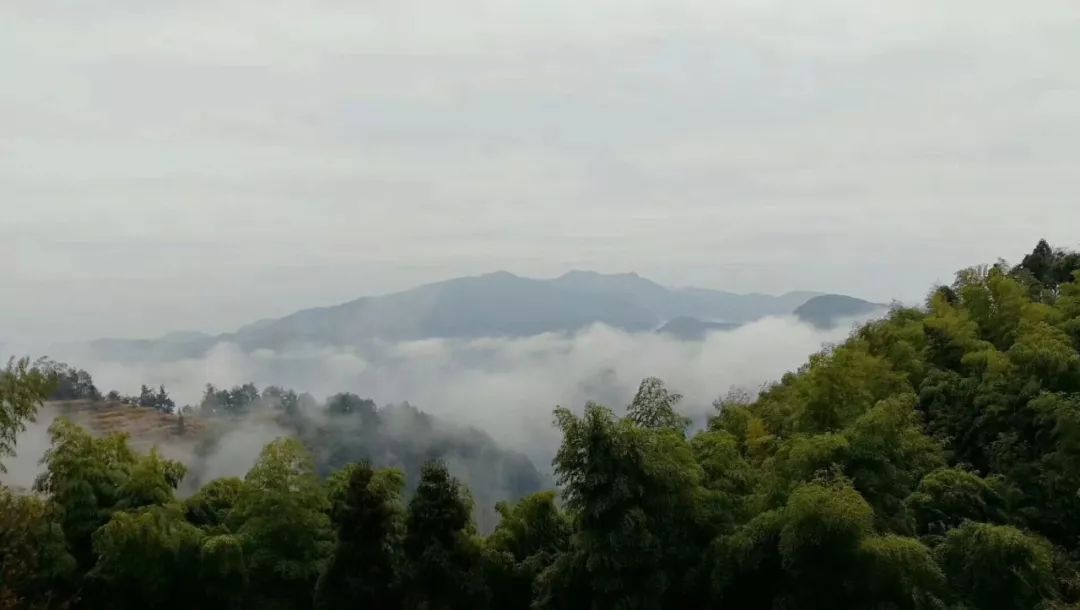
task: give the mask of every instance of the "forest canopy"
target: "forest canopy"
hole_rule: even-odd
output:
[[[187,498],[176,494],[187,469],[155,452],[140,455],[123,436],[95,437],[62,418],[52,425],[52,446],[33,494],[0,491],[0,608],[344,608],[601,610],[698,609],[1044,609],[1078,607],[1080,590],[1080,255],[1041,244],[1017,266],[998,264],[961,270],[951,285],[934,288],[921,307],[896,307],[753,396],[735,392],[719,401],[707,428],[691,433],[678,408],[679,394],[648,378],[626,410],[588,403],[583,410],[555,409],[554,420],[564,438],[552,465],[558,488],[497,505],[501,520],[488,536],[477,533],[469,490],[438,459],[424,462],[412,486],[401,471],[374,466],[362,456],[344,455],[330,472],[320,472],[315,455],[298,440],[283,438],[268,444],[246,477],[211,480]],[[20,426],[52,389],[24,360],[0,373],[0,449],[9,449]],[[330,401],[336,417],[365,417],[377,410],[347,395]],[[207,392],[210,410],[237,409],[233,393]]]

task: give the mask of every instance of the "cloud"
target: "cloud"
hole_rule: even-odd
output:
[[[685,397],[678,407],[700,426],[714,410],[711,402],[735,387],[752,391],[803,364],[809,355],[846,337],[855,321],[824,331],[788,317],[765,318],[730,331],[712,332],[702,341],[680,341],[658,333],[629,333],[599,324],[572,334],[547,334],[519,338],[441,339],[371,344],[362,349],[315,347],[287,351],[259,350],[248,353],[228,343],[218,343],[202,357],[168,362],[123,363],[93,359],[88,353],[53,354],[91,372],[99,389],[135,393],[141,385],[165,384],[178,404],[198,404],[206,381],[226,387],[251,381],[260,386],[282,385],[322,397],[348,390],[387,406],[406,402],[436,417],[434,427],[403,407],[386,410],[378,438],[366,438],[360,421],[328,421],[321,411],[306,413],[314,425],[334,425],[343,438],[356,439],[346,452],[353,456],[370,452],[375,462],[401,466],[433,451],[442,451],[450,469],[470,486],[478,502],[476,518],[486,532],[497,522],[493,503],[550,484],[551,461],[562,437],[551,416],[556,404],[579,411],[587,401],[601,402],[621,414],[644,377],[657,376]],[[152,441],[165,456],[185,463],[189,469],[179,491],[184,497],[214,478],[243,475],[254,465],[264,445],[277,438],[295,433],[275,420],[275,413],[259,411],[237,420],[220,420],[196,441],[157,435],[154,440],[137,434],[132,440],[140,451],[148,451]],[[4,461],[10,472],[0,478],[7,485],[29,487],[43,468],[40,461],[49,445],[47,427],[58,413],[46,408],[17,440],[17,456]],[[469,427],[481,430],[509,453],[492,451]],[[531,471],[521,454],[542,474],[536,483],[522,482]],[[312,451],[326,459],[328,446],[313,446]],[[88,413],[75,412],[75,421],[85,423]]]
[[[683,342],[655,333],[628,333],[598,324],[574,334],[548,334],[514,339],[429,340],[373,345],[363,349],[314,348],[284,352],[262,350],[249,354],[230,344],[217,344],[204,357],[173,362],[130,364],[91,360],[85,355],[71,355],[70,362],[91,371],[99,387],[133,394],[141,384],[165,384],[177,402],[198,404],[205,382],[227,387],[252,381],[259,385],[283,385],[322,396],[348,390],[383,404],[406,402],[455,424],[476,427],[491,434],[502,446],[528,454],[541,469],[545,469],[559,441],[559,433],[552,425],[552,409],[557,405],[578,409],[590,400],[605,403],[621,413],[643,377],[658,376],[686,397],[681,408],[700,422],[712,411],[711,402],[734,386],[752,389],[802,365],[808,355],[847,335],[850,325],[824,331],[785,317],[762,319],[732,331],[711,333],[701,342]],[[242,453],[254,456],[261,444],[275,437],[275,430],[264,430],[239,444],[253,449]],[[242,470],[252,459],[225,460]]]
[[[268,417],[249,417],[238,423],[231,423],[217,429],[215,438],[208,452],[203,453],[188,445],[163,446],[162,452],[169,457],[184,463],[190,468],[180,490],[184,495],[192,493],[207,482],[224,477],[243,477],[254,466],[264,447],[275,439],[292,435],[289,431]]]

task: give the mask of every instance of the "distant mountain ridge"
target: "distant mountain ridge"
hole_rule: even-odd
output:
[[[722,322],[706,322],[687,316],[680,316],[667,322],[656,332],[684,340],[698,340],[703,338],[710,332],[717,331],[732,330],[740,326],[740,323]]]
[[[842,320],[867,316],[887,310],[889,306],[881,303],[875,303],[844,295],[829,294],[813,297],[794,310],[794,315],[802,321],[820,328],[827,328],[836,326]]]
[[[246,350],[277,349],[299,346],[354,346],[376,341],[394,341],[439,338],[516,337],[552,332],[571,332],[597,323],[632,332],[652,331],[677,318],[693,318],[695,328],[715,328],[741,324],[767,316],[788,315],[821,293],[802,291],[779,295],[741,294],[698,288],[669,288],[633,273],[609,274],[575,270],[552,279],[533,279],[502,271],[489,274],[456,278],[382,296],[364,297],[336,305],[302,310],[278,319],[259,320],[230,333],[215,336],[189,332],[173,333],[159,339],[141,340],[102,339],[91,343],[95,351],[108,357],[156,359],[199,356],[217,342],[231,342]]]

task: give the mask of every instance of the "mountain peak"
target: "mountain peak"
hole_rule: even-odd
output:
[[[601,274],[594,271],[574,269],[567,272],[557,277],[556,280],[577,279],[582,279],[595,277]]]
[[[615,273],[607,274],[590,270],[573,269],[557,277],[557,280],[569,279],[604,278],[635,278],[640,279],[639,273],[633,272]]]
[[[838,313],[858,313],[877,304],[846,301],[842,296],[806,303],[808,293],[792,293],[781,297],[736,294],[704,289],[671,289],[632,272],[613,274],[577,269],[552,279],[526,278],[504,270],[442,281],[379,297],[367,297],[337,305],[302,310],[281,318],[257,322],[221,336],[190,336],[189,340],[99,342],[96,346],[132,358],[158,358],[176,354],[192,358],[222,339],[249,350],[319,345],[354,346],[375,340],[389,341],[437,338],[462,338],[534,335],[551,332],[572,332],[598,323],[629,332],[652,331],[668,320],[670,334],[696,339],[711,330],[722,329],[771,315],[788,315],[804,304],[799,313],[806,320],[827,325]]]
[[[478,277],[484,278],[497,279],[520,279],[520,276],[505,270],[498,270],[496,271],[482,274]]]
[[[841,320],[873,315],[887,309],[888,305],[868,301],[844,295],[830,294],[825,294],[811,298],[793,312],[796,317],[805,322],[821,328],[828,328],[837,325]]]

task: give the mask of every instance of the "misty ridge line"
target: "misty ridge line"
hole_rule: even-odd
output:
[[[102,339],[90,342],[90,348],[104,358],[119,360],[171,360],[201,356],[220,342],[235,344],[245,351],[321,346],[358,346],[384,342],[431,339],[472,339],[490,337],[524,337],[549,333],[572,333],[598,323],[631,332],[663,332],[687,339],[699,339],[709,330],[731,328],[769,316],[795,315],[816,325],[829,326],[841,317],[852,317],[884,309],[884,305],[844,296],[805,291],[773,296],[758,293],[742,294],[698,288],[671,289],[632,273],[608,275],[585,271],[572,271],[552,279],[531,279],[502,271],[483,275],[456,278],[382,296],[364,297],[332,306],[305,309],[280,318],[259,320],[219,336],[193,332],[174,332],[155,339]]]
[[[803,302],[822,293],[817,291],[793,290],[777,294],[758,292],[738,292],[689,286],[673,287],[660,284],[644,278],[635,272],[603,273],[587,270],[574,269],[554,277],[534,277],[501,270],[427,283],[410,289],[367,295],[331,304],[311,306],[283,316],[262,318],[239,327],[235,331],[215,334],[194,330],[171,331],[156,339],[180,341],[202,338],[209,336],[224,337],[241,334],[293,316],[299,316],[345,308],[372,300],[412,295],[451,286],[453,284],[487,280],[509,280],[527,283],[557,285],[592,279],[600,279],[614,282],[621,281],[632,282],[637,281],[644,285],[676,292],[693,293],[712,293],[733,298],[748,298],[793,300]],[[102,340],[131,340],[118,337],[106,337]]]

